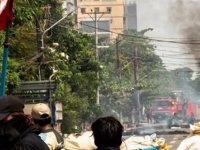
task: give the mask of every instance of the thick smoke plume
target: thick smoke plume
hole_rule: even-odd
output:
[[[198,66],[200,66],[200,55],[199,57],[200,51],[200,1],[198,0],[171,0],[169,12],[169,20],[173,22],[178,28],[182,34],[183,35],[183,39],[178,39],[180,40],[185,43],[187,44],[185,44],[187,47],[189,52],[193,54],[198,63]]]
[[[190,52],[194,57],[195,58],[199,68],[200,68],[200,0],[170,0],[169,19],[179,30],[183,36],[183,38],[178,40],[184,43],[187,48],[188,52]],[[191,99],[196,99],[196,100],[200,98],[198,94],[195,94],[194,90],[188,84],[187,91],[193,91],[194,93],[191,93]]]

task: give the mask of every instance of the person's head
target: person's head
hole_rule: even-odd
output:
[[[40,126],[44,126],[50,124],[51,124],[51,111],[48,105],[43,103],[37,103],[39,104],[35,104],[32,109],[31,114],[31,115],[33,119],[34,123]]]
[[[24,105],[23,101],[16,97],[12,96],[0,96],[0,131],[1,129],[10,128],[11,127],[15,129],[19,132],[23,132],[25,130],[30,126],[32,125],[32,122],[29,115],[24,114],[23,109],[24,109]]]
[[[99,118],[95,121],[92,124],[91,128],[93,132],[94,140],[95,144],[98,148],[101,147],[120,147],[121,143],[122,143],[122,139],[123,127],[121,123],[118,120],[111,116],[106,116],[108,117],[103,117]]]
[[[14,117],[24,115],[23,108],[24,110],[24,104],[21,100],[16,97],[12,96],[0,96],[0,122],[3,123],[7,122],[13,119]]]

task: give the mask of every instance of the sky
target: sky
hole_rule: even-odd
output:
[[[153,28],[153,31],[148,31],[145,35],[151,38],[155,39],[156,49],[156,53],[161,57],[167,69],[171,70],[176,68],[189,67],[194,70],[195,74],[199,71],[200,65],[198,65],[200,56],[198,56],[200,53],[200,41],[200,36],[198,32],[200,31],[200,0],[137,0],[137,23],[138,31],[149,28]],[[160,42],[156,42],[156,40],[160,40]]]

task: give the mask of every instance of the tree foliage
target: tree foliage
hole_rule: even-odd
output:
[[[101,57],[102,66],[103,66],[102,80],[101,95],[102,93],[101,102],[105,108],[112,108],[105,112],[111,114],[119,116],[121,111],[130,116],[130,113],[133,107],[137,107],[137,103],[135,94],[135,90],[140,90],[140,101],[141,105],[144,105],[150,101],[152,97],[158,94],[166,94],[170,89],[170,82],[171,78],[169,73],[164,67],[162,61],[159,56],[156,55],[154,49],[155,49],[154,45],[150,44],[150,40],[144,36],[144,33],[149,30],[145,30],[138,32],[132,30],[128,30],[119,36],[117,41],[107,50],[102,50]],[[138,68],[137,73],[139,77],[136,83],[135,79],[136,71],[135,66],[136,62],[138,64]],[[137,55],[135,55],[135,51],[137,48]],[[162,79],[165,78],[165,80]]]
[[[73,126],[78,125],[85,122],[94,120],[101,113],[101,109],[95,105],[96,101],[96,89],[99,83],[96,76],[96,72],[99,64],[95,59],[94,48],[91,43],[92,37],[78,32],[74,30],[72,21],[73,17],[69,15],[68,17],[50,30],[44,35],[44,50],[41,50],[41,41],[42,35],[46,29],[50,27],[60,19],[63,15],[61,4],[56,1],[47,0],[43,1],[33,0],[20,0],[15,3],[15,18],[11,29],[9,62],[8,71],[8,86],[7,93],[12,93],[17,83],[21,81],[34,81],[39,79],[39,69],[40,65],[44,65],[45,79],[55,79],[58,85],[57,91],[52,98],[63,103],[64,117],[63,125],[65,124],[63,131],[68,132],[72,131]],[[59,43],[59,47],[53,47],[54,42]],[[3,33],[1,39],[3,42],[4,35]],[[42,55],[42,62],[39,61],[41,57]]]
[[[60,2],[49,0],[18,0],[15,4],[15,18],[10,33],[10,49],[8,71],[7,94],[12,93],[16,85],[21,81],[26,81],[39,80],[39,69],[42,65],[44,68],[45,79],[55,79],[58,84],[58,88],[53,96],[53,100],[57,100],[63,103],[64,120],[63,121],[63,132],[71,132],[74,126],[79,126],[83,123],[92,121],[102,113],[116,116],[120,118],[122,114],[129,117],[133,107],[137,106],[135,90],[139,90],[140,94],[140,99],[141,105],[149,105],[154,96],[161,95],[166,95],[173,90],[184,86],[182,81],[186,81],[190,84],[192,84],[190,70],[184,68],[174,71],[167,71],[164,66],[160,57],[155,54],[155,47],[145,35],[149,29],[143,30],[138,32],[133,30],[124,31],[124,33],[119,35],[116,42],[112,43],[108,49],[99,49],[100,57],[99,62],[95,58],[95,50],[92,41],[94,41],[94,37],[81,33],[74,28],[73,16],[70,15],[64,20],[52,28],[42,36],[45,30],[49,28],[61,18],[63,17],[63,11]],[[96,89],[100,85],[100,102],[101,106],[96,106]],[[3,44],[5,34],[1,31],[0,36],[0,40]],[[135,79],[136,72],[135,65],[137,62],[138,68],[137,72],[138,76],[137,83]],[[41,49],[41,41],[44,37],[44,49]],[[97,79],[97,70],[100,74],[100,80]],[[57,47],[53,47],[53,43],[60,43]],[[3,51],[2,44],[0,47],[0,55]],[[182,72],[188,71],[188,74],[182,74]],[[198,87],[198,85],[193,83],[194,87]],[[194,80],[198,83],[199,79]],[[137,48],[137,57],[135,52]],[[176,76],[182,76],[179,78]]]

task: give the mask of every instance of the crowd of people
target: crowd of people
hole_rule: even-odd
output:
[[[0,149],[3,150],[49,150],[48,146],[45,143],[39,136],[39,135],[41,131],[37,128],[35,126],[30,115],[26,115],[23,110],[24,108],[24,103],[19,99],[15,97],[11,96],[4,96],[0,97]]]
[[[51,119],[52,115],[49,106],[43,103],[39,103],[34,105],[30,115],[25,114],[23,110],[24,108],[24,103],[19,99],[13,96],[1,96],[0,99],[0,149],[3,150],[59,150],[64,149],[64,140],[60,133],[57,132],[53,127],[51,123]],[[111,116],[107,116],[99,118],[93,122],[91,126],[92,134],[94,138],[94,143],[98,150],[120,150],[120,146],[122,143],[122,134],[124,130],[123,125],[115,118]],[[177,150],[196,150],[199,148],[200,134],[200,124],[195,124],[193,134],[190,138],[184,140],[180,145]]]

